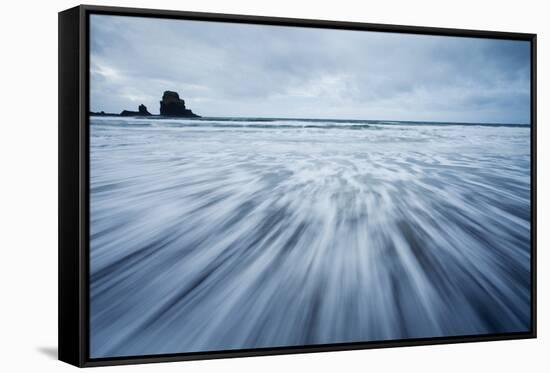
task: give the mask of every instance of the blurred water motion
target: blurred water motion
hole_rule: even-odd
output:
[[[91,357],[105,357],[285,346],[526,331],[530,324],[530,182],[529,127],[515,126],[433,125],[283,121],[263,122],[230,120],[170,121],[111,118],[91,118]]]

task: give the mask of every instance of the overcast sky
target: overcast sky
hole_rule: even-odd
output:
[[[90,28],[91,110],[118,113],[124,109],[135,110],[143,102],[153,114],[159,114],[159,101],[164,90],[177,90],[190,109],[202,116],[283,117],[312,118],[412,120],[515,123],[529,123],[530,103],[530,59],[529,42],[319,29],[96,15],[92,15]]]

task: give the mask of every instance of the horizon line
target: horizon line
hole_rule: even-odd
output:
[[[531,122],[526,123],[512,122],[476,122],[454,121],[426,120],[407,120],[385,119],[355,119],[345,118],[341,119],[333,118],[284,117],[272,116],[206,116],[202,115],[197,118],[189,117],[191,118],[172,116],[164,116],[160,114],[150,114],[154,117],[161,117],[169,119],[171,118],[176,119],[189,119],[198,120],[211,118],[216,119],[232,118],[239,119],[259,119],[282,120],[298,120],[321,121],[355,121],[392,122],[415,123],[451,124],[464,125],[478,124],[483,125],[500,125],[531,126]],[[93,113],[106,116],[121,116],[120,113],[108,113],[104,111],[95,111],[89,110],[89,115]],[[138,115],[134,116],[125,116],[131,118],[146,118],[151,116],[141,116]]]

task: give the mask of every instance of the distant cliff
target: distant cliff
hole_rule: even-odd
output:
[[[123,110],[120,114],[120,116],[151,116],[152,114],[148,112],[148,111],[145,105],[141,104],[142,105],[139,105],[137,113],[136,111]]]
[[[160,102],[160,116],[181,117],[199,117],[198,115],[194,114],[191,110],[186,108],[184,100],[180,98],[178,93],[173,91],[165,91]]]
[[[151,114],[145,105],[139,104],[138,111],[124,110],[119,114],[111,113],[107,113],[103,111],[97,112],[90,112],[90,116],[118,116],[133,117],[144,116],[161,119],[164,117],[175,117],[196,118],[200,118],[200,116],[195,114],[189,109],[186,108],[184,100],[180,98],[178,93],[173,91],[165,91],[160,102],[160,116]]]

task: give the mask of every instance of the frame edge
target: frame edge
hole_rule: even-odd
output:
[[[58,359],[69,364],[81,367],[84,363],[81,345],[82,338],[81,319],[81,298],[80,281],[83,274],[80,270],[81,256],[80,235],[80,208],[79,175],[80,171],[79,156],[81,149],[79,142],[79,93],[81,89],[80,78],[80,19],[81,7],[74,7],[58,13],[58,203]]]
[[[537,246],[537,34],[532,34],[530,39],[531,51],[531,92],[530,90],[531,100],[531,308],[531,333],[533,338],[537,338]]]
[[[466,29],[432,26],[403,25],[379,23],[371,23],[359,21],[346,21],[327,19],[295,18],[290,17],[249,15],[226,13],[205,12],[174,10],[150,8],[138,8],[114,6],[92,5],[79,5],[87,13],[128,16],[180,19],[185,19],[201,21],[239,23],[248,23],[252,24],[289,26],[353,30],[398,33],[433,35],[461,37],[472,37],[498,39],[510,39],[530,41],[535,37],[536,33],[472,29]]]

